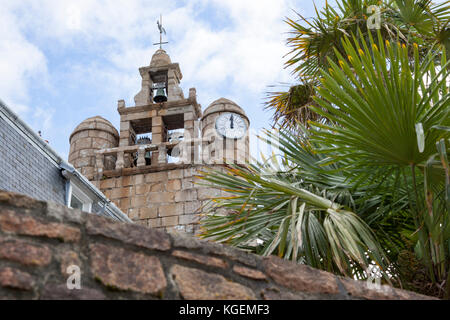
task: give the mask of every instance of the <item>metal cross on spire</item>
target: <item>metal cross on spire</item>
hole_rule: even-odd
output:
[[[166,32],[164,28],[163,29],[162,20],[162,15],[160,15],[160,21],[157,21],[157,25],[160,33],[160,39],[159,43],[155,43],[152,45],[159,45],[161,50],[162,48],[162,44],[166,44],[169,42],[163,42],[162,39],[162,35],[163,33],[166,34]]]

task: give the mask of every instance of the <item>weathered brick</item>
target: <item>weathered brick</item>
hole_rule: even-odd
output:
[[[131,195],[132,187],[125,187],[121,188],[118,188],[112,189],[110,197],[111,197],[111,199],[125,198],[130,196]]]
[[[158,208],[156,207],[153,207],[149,208],[140,208],[139,211],[139,218],[142,219],[149,219],[157,218],[158,214]]]
[[[263,263],[265,271],[276,283],[291,289],[304,292],[313,292],[331,294],[338,294],[337,278],[330,273],[312,268],[308,266],[285,261],[276,257],[268,257],[263,260]]]
[[[76,228],[59,223],[44,223],[39,221],[32,217],[21,215],[9,210],[5,210],[0,215],[0,228],[5,232],[15,233],[17,234],[35,236],[39,236],[59,239],[66,242],[77,242],[81,236],[80,230]]]
[[[125,187],[132,186],[133,184],[133,176],[123,176],[116,179],[116,187]]]
[[[167,284],[162,265],[157,257],[136,253],[120,248],[107,246],[100,244],[90,245],[91,266],[93,275],[106,286],[123,290],[129,290],[146,294],[161,295]]]
[[[38,246],[32,245],[20,240],[0,240],[0,258],[6,259],[12,261],[20,263],[24,265],[44,266],[50,264],[52,256],[50,249],[46,246]]]
[[[193,168],[185,168],[187,169],[183,169],[183,177],[185,177],[185,178],[194,176],[196,174],[196,170]]]
[[[152,203],[169,203],[173,202],[174,198],[174,193],[168,192],[152,192],[150,193],[149,194],[149,201]]]
[[[159,206],[158,210],[160,218],[161,217],[171,216],[178,215],[182,215],[184,211],[184,208],[182,203],[174,203],[176,204],[171,204],[163,205]]]
[[[127,243],[146,248],[159,250],[162,251],[169,250],[171,246],[169,236],[162,232],[144,227],[125,223],[119,223],[110,219],[94,215],[89,215],[86,226],[89,235],[101,235],[105,237],[118,240]]]
[[[183,179],[181,185],[181,189],[185,190],[186,189],[194,188],[193,178],[191,177],[192,178],[187,178]]]
[[[100,189],[102,190],[106,189],[115,188],[116,186],[116,179],[114,178],[109,178],[100,181]]]
[[[51,217],[59,221],[64,222],[74,222],[79,224],[84,222],[84,220],[87,214],[82,212],[77,209],[71,209],[63,205],[51,202],[47,202],[47,210],[46,212],[47,216]]]
[[[151,228],[156,228],[161,227],[161,219],[159,218],[155,218],[157,219],[149,219],[147,222],[147,226]]]
[[[201,200],[207,200],[217,198],[221,196],[221,194],[219,189],[211,188],[202,188],[198,189],[198,199]]]
[[[136,208],[141,207],[145,207],[147,204],[147,196],[145,195],[138,196],[131,197],[131,207]]]
[[[162,192],[163,190],[163,184],[161,183],[155,183],[150,185],[150,192]]]
[[[0,285],[4,287],[8,287],[16,289],[25,290],[32,290],[35,283],[31,275],[25,272],[13,268],[7,267],[3,267],[5,268],[0,268]]]
[[[197,201],[190,201],[184,203],[184,209],[185,207],[184,213],[187,214],[199,213],[201,206],[201,202]]]
[[[166,185],[166,190],[169,191],[177,191],[181,189],[181,180],[177,179],[173,180],[169,180]]]
[[[60,264],[60,270],[63,277],[67,277],[68,276],[67,269],[69,266],[74,265],[78,266],[82,272],[83,268],[82,263],[78,253],[74,252],[75,251],[67,250],[69,251],[64,251],[60,254],[59,258]]]
[[[178,202],[193,201],[197,200],[197,190],[195,189],[189,189],[185,190],[177,191],[175,194],[175,201]]]
[[[232,247],[195,238],[195,237],[182,233],[175,233],[170,235],[172,239],[173,243],[173,247],[177,248],[196,249],[201,249],[203,253],[208,254],[213,254],[225,257],[251,267],[255,267],[262,264],[263,258],[254,254],[249,253]]]
[[[227,280],[223,276],[206,272],[198,269],[185,267],[178,265],[174,265],[171,269],[171,274],[179,289],[181,295],[184,299],[193,300],[252,300],[257,299],[251,289],[240,284]]]
[[[199,215],[195,214],[190,214],[188,215],[180,215],[179,218],[179,223],[183,225],[186,224],[190,224],[197,223],[199,220]]]
[[[104,300],[108,298],[100,291],[95,289],[89,288],[82,286],[81,289],[74,289],[72,290],[68,289],[66,284],[50,284],[45,286],[41,295],[39,299],[46,300]]]
[[[267,279],[266,275],[262,272],[258,270],[252,269],[246,267],[240,266],[236,266],[236,264],[233,268],[233,271],[238,274],[245,277],[257,280],[265,280]]]
[[[149,183],[162,182],[167,181],[168,177],[168,176],[167,172],[163,171],[161,172],[154,172],[145,174],[145,181]]]
[[[168,178],[169,180],[174,179],[179,179],[183,178],[183,170],[181,169],[174,169],[176,170],[172,170],[168,171]]]
[[[143,174],[140,174],[133,176],[133,180],[135,185],[140,185],[145,183],[145,175]]]
[[[127,213],[129,218],[134,221],[138,220],[139,218],[139,210],[141,209],[137,208],[130,208]]]
[[[24,195],[11,192],[5,191],[0,190],[0,204],[4,204],[18,208],[23,208],[37,210],[35,211],[41,210],[45,210],[46,206],[46,203],[41,201],[36,200]]]
[[[214,257],[202,255],[200,254],[187,252],[187,251],[176,250],[171,254],[176,257],[187,260],[194,261],[201,264],[213,267],[222,268],[224,269],[228,267],[228,263],[221,259]]]
[[[90,148],[92,147],[92,138],[88,137],[89,138],[82,138],[78,140],[77,139],[76,145],[76,149],[78,150]]]
[[[141,185],[138,185],[135,187],[136,191],[135,190],[136,195],[140,195],[148,193],[150,190],[150,186],[145,184]]]
[[[169,216],[171,217],[166,217],[160,218],[161,220],[160,225],[162,226],[166,226],[166,227],[170,226],[174,226],[178,225],[178,216]]]

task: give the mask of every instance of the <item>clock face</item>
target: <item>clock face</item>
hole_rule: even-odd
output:
[[[224,113],[219,116],[216,120],[216,129],[218,133],[226,138],[233,139],[238,139],[242,138],[245,134],[247,130],[247,126],[245,120],[241,115],[234,113]]]

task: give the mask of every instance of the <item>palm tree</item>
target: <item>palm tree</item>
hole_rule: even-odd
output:
[[[337,9],[327,4],[321,11],[316,9],[317,16],[309,20],[297,13],[299,21],[289,18],[285,20],[291,29],[290,36],[287,40],[287,45],[291,48],[285,66],[293,69],[294,76],[300,80],[300,84],[293,85],[288,91],[272,89],[267,94],[266,109],[273,111],[273,119],[275,124],[281,127],[295,128],[299,123],[307,124],[307,120],[317,120],[320,116],[310,110],[309,106],[315,106],[312,97],[317,93],[313,90],[303,90],[303,87],[313,88],[319,84],[320,68],[329,68],[329,59],[337,63],[336,49],[339,54],[344,54],[342,43],[344,37],[354,34],[368,40],[369,35],[376,36],[377,29],[368,28],[368,20],[372,21],[375,16],[371,6],[379,7],[380,21],[378,30],[384,38],[392,42],[400,41],[406,45],[414,43],[418,44],[421,57],[435,43],[442,45],[449,51],[450,47],[450,7],[448,3],[434,4],[429,0],[337,0]]]
[[[280,256],[336,273],[364,279],[367,266],[376,263],[382,270],[386,279],[408,288],[442,297],[450,292],[450,224],[449,209],[450,181],[447,143],[450,136],[450,97],[448,80],[450,71],[444,48],[433,47],[421,57],[419,46],[386,41],[379,31],[377,43],[369,36],[366,42],[360,30],[353,38],[343,37],[342,52],[335,48],[336,63],[331,56],[328,60],[329,69],[319,68],[321,85],[315,88],[318,94],[311,109],[327,121],[311,121],[309,130],[298,133],[282,130],[279,138],[269,132],[267,140],[280,149],[281,162],[276,157],[244,167],[229,166],[225,173],[214,172],[202,177],[212,186],[226,190],[231,195],[217,200],[215,206],[228,209],[229,214],[219,215],[213,210],[207,213],[202,225],[204,230],[203,237],[230,244],[265,255],[276,253]],[[413,255],[417,263],[424,268],[426,286],[416,287],[411,285],[401,268],[401,258],[405,250]]]

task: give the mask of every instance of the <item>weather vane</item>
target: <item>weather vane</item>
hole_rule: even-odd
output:
[[[152,45],[159,45],[161,50],[162,48],[162,44],[166,44],[169,42],[163,42],[162,39],[162,35],[163,33],[166,34],[166,32],[164,28],[163,29],[162,20],[162,15],[160,15],[160,21],[157,21],[157,25],[160,33],[160,39],[159,43],[155,43]]]

